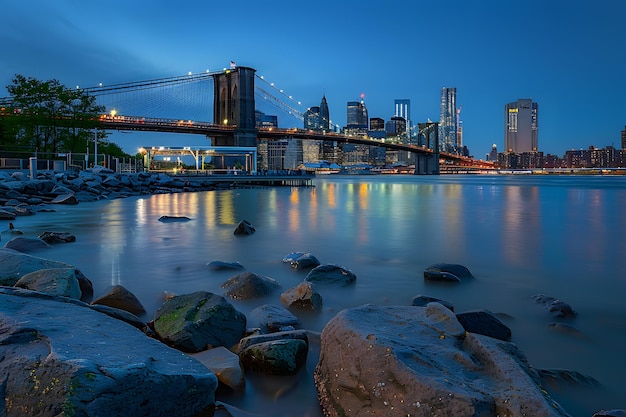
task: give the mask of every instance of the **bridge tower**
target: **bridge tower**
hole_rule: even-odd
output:
[[[423,145],[433,150],[433,154],[416,154],[415,167],[415,175],[440,175],[440,164],[438,128],[438,123],[432,122],[427,123],[418,123],[418,141],[419,145]]]
[[[256,147],[257,133],[255,111],[255,88],[254,81],[256,69],[247,67],[236,67],[214,75],[214,123],[236,126],[233,139],[222,137],[212,137],[212,146]]]

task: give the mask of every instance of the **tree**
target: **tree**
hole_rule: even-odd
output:
[[[104,107],[96,104],[96,98],[79,89],[71,89],[64,86],[56,80],[40,81],[34,78],[16,75],[7,89],[10,95],[10,106],[3,107],[0,119],[0,145],[4,147],[12,147],[34,151],[55,153],[60,152],[85,152],[88,142],[93,139],[95,129],[100,125],[99,116],[105,111]],[[101,131],[97,139],[107,145],[106,133]]]

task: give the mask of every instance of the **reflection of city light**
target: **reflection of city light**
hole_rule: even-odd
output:
[[[366,210],[368,206],[368,201],[367,201],[369,185],[365,183],[361,183],[359,189],[359,206],[361,210]]]

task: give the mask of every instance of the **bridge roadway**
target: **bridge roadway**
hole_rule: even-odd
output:
[[[153,131],[175,133],[198,134],[214,137],[233,137],[237,127],[233,125],[225,125],[187,120],[161,119],[138,117],[101,115],[100,120],[104,129],[120,130]],[[386,142],[357,136],[352,136],[331,132],[325,133],[295,128],[285,129],[269,127],[271,128],[258,128],[257,139],[278,140],[290,138],[310,140],[335,141],[343,143],[360,144],[429,155],[435,154],[434,150],[421,146]],[[493,163],[483,161],[454,154],[439,152],[440,159],[445,163],[461,166],[471,166],[485,168],[493,168]]]

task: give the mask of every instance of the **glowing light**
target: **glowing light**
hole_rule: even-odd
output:
[[[112,109],[110,112],[111,117],[115,117],[117,113],[117,110],[116,109]]]

